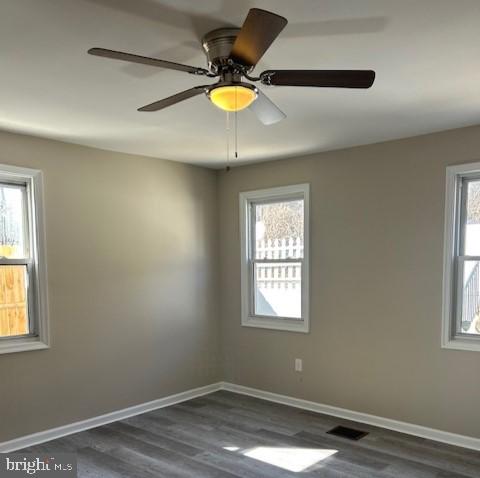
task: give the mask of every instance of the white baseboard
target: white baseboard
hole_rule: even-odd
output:
[[[269,392],[226,382],[221,383],[221,389],[258,398],[277,403],[345,419],[379,427],[444,443],[480,451],[480,438],[470,437],[413,424],[341,408]]]
[[[221,389],[222,385],[220,382],[209,385],[189,390],[180,393],[112,412],[62,426],[3,442],[0,442],[0,453],[6,453],[42,443],[68,435],[103,425],[157,409],[169,406],[217,391]]]
[[[137,415],[172,405],[221,390],[225,390],[262,399],[273,402],[328,415],[367,424],[444,443],[480,451],[480,439],[456,434],[408,423],[305,400],[252,388],[226,382],[219,382],[213,384],[197,388],[155,400],[66,425],[21,437],[4,442],[0,442],[0,453],[6,453],[43,443],[51,440]]]

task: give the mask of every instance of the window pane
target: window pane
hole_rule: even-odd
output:
[[[280,263],[254,263],[255,291],[255,315],[301,319],[301,263]]]
[[[16,265],[12,266],[0,266],[0,337],[20,335],[24,335],[29,333],[28,315],[27,309],[26,266],[22,265]]]
[[[254,207],[255,231],[254,258],[259,259],[270,259],[303,258],[304,214],[304,200],[293,200],[264,204],[256,204]]]
[[[474,334],[480,334],[480,261],[465,261],[463,268],[462,312],[461,321],[461,333]]]
[[[25,237],[26,238],[25,222],[24,188],[20,186],[0,185],[0,256],[10,258],[25,258],[27,254]]]
[[[480,256],[480,180],[468,181],[467,202],[467,212],[465,236],[465,250],[464,254],[467,255]]]

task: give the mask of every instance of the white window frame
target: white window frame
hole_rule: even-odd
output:
[[[460,246],[463,240],[464,219],[462,213],[462,206],[465,200],[465,193],[462,194],[462,184],[465,179],[471,179],[480,178],[480,162],[472,163],[447,167],[446,174],[445,219],[444,256],[443,287],[442,348],[473,351],[480,351],[480,336],[475,336],[458,332],[458,321],[461,314],[461,300],[458,300],[463,282],[463,263],[465,259],[480,260],[480,256],[460,256]]]
[[[309,184],[299,184],[240,193],[240,224],[241,246],[241,322],[242,326],[297,332],[308,333],[310,328],[309,313],[309,260],[310,256],[309,243]],[[251,214],[251,207],[253,203],[269,201],[284,201],[302,199],[304,203],[304,255],[302,260],[295,259],[294,262],[302,262],[302,302],[301,306],[302,318],[298,319],[259,316],[254,314],[253,307],[253,296],[254,292],[251,238],[251,230],[253,222]]]
[[[47,275],[45,257],[45,235],[43,211],[43,180],[41,171],[33,169],[0,164],[0,182],[8,182],[25,186],[26,194],[25,201],[27,213],[28,228],[29,256],[28,260],[0,258],[0,265],[26,264],[28,272],[28,311],[31,333],[27,335],[0,338],[0,354],[49,348],[50,342],[48,319],[47,288]]]

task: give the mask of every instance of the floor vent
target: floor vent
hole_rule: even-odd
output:
[[[330,434],[351,440],[358,440],[368,435],[368,432],[361,431],[346,427],[338,426],[326,432]]]

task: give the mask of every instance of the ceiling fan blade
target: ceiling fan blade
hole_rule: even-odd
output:
[[[250,9],[246,19],[234,43],[230,57],[235,62],[250,67],[256,65],[260,59],[280,33],[288,22],[286,18],[264,10],[256,8]]]
[[[190,66],[154,58],[141,56],[129,53],[99,48],[92,48],[88,50],[89,54],[102,57],[119,60],[142,64],[191,73],[192,74],[204,75],[209,73],[206,69]]]
[[[370,88],[375,80],[375,72],[371,70],[268,70],[261,73],[260,77],[262,84],[281,86],[298,86],[321,87],[348,88]]]
[[[151,112],[160,110],[190,98],[201,94],[205,92],[209,85],[203,85],[201,86],[197,86],[163,99],[144,106],[138,109],[138,111],[147,112]]]
[[[249,108],[257,117],[262,123],[266,125],[270,125],[278,122],[287,117],[265,94],[258,90],[258,95],[256,99],[249,107]]]

